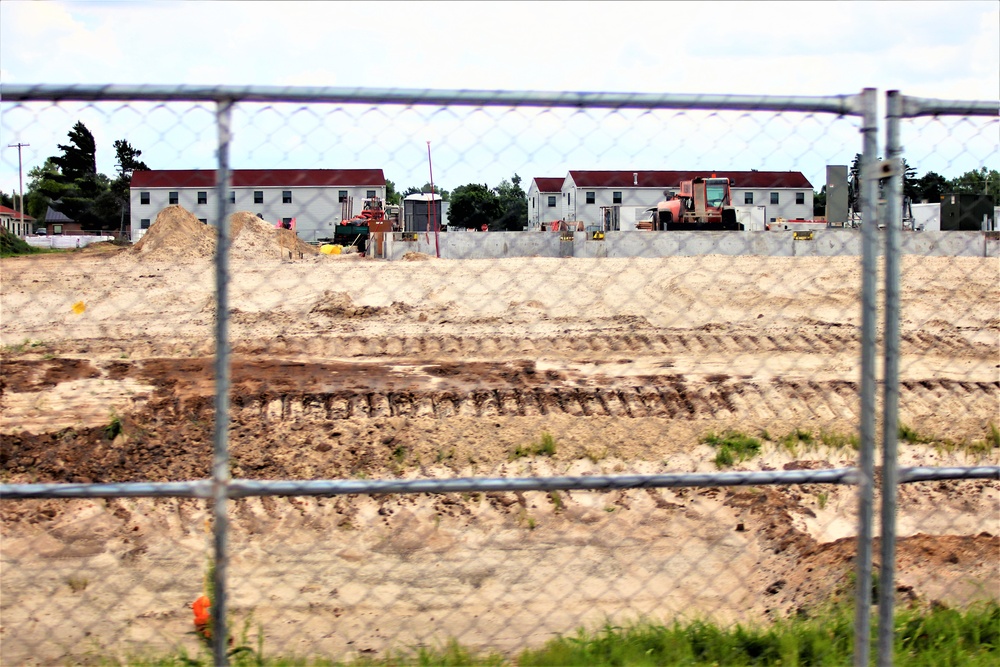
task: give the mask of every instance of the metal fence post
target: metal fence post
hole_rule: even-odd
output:
[[[228,488],[230,480],[228,441],[230,373],[230,354],[228,336],[229,236],[228,204],[229,174],[229,151],[231,139],[231,117],[233,101],[228,99],[219,100],[217,111],[219,138],[216,184],[218,199],[217,250],[215,263],[216,276],[217,306],[216,310],[215,407],[213,473],[214,553],[214,572],[213,576],[214,598],[211,609],[213,627],[212,644],[215,665],[223,667],[227,666],[226,581],[228,558]]]
[[[876,209],[878,200],[877,144],[878,140],[877,93],[876,89],[866,88],[862,94],[863,120],[862,128],[863,150],[861,167],[862,239],[862,311],[861,326],[862,348],[861,352],[860,441],[858,490],[859,504],[859,521],[857,543],[854,663],[856,667],[865,667],[869,662],[872,565],[873,483],[874,469],[876,390],[875,366],[877,305],[876,301],[877,257],[879,238]]]
[[[901,158],[900,133],[901,98],[898,91],[888,91],[887,96],[886,121],[887,133],[887,165],[892,171],[888,181],[884,214],[886,234],[885,261],[885,293],[883,413],[884,417],[882,438],[883,460],[881,493],[880,550],[880,567],[878,595],[878,641],[877,645],[878,665],[887,667],[893,663],[894,595],[896,524],[898,473],[897,454],[900,345],[900,241],[902,221],[903,167]]]

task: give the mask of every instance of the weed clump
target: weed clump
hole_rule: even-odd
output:
[[[739,431],[727,431],[720,435],[710,431],[702,440],[703,444],[709,444],[718,450],[714,460],[717,467],[722,468],[731,466],[735,463],[750,459],[760,453],[762,440]]]
[[[555,439],[549,432],[543,432],[538,442],[527,445],[517,445],[509,457],[511,461],[520,458],[531,456],[554,456],[557,448]]]

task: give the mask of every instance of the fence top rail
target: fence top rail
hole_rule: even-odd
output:
[[[976,101],[946,100],[908,96],[903,95],[900,117],[909,118],[923,116],[950,115],[1000,117],[1000,101],[993,100],[987,101]]]
[[[211,86],[143,84],[132,85],[104,84],[2,84],[0,88],[0,100],[7,102],[73,101],[80,102],[108,101],[259,102],[271,103],[294,102],[421,105],[646,109],[677,109],[826,112],[841,115],[861,115],[860,95],[804,96],[772,96],[705,94],[566,92],[492,90],[450,90],[385,88],[246,86]]]

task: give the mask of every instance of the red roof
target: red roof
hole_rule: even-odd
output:
[[[0,215],[6,216],[10,216],[16,219],[20,219],[21,214],[15,209],[6,206],[0,205]],[[24,214],[23,219],[26,220],[35,220],[31,215]]]
[[[682,181],[691,180],[697,177],[708,177],[713,176],[730,179],[734,187],[743,188],[796,188],[812,190],[812,185],[801,172],[757,171],[569,171],[570,175],[577,187],[614,187],[677,188]]]
[[[385,186],[385,178],[382,169],[341,169],[337,170],[317,169],[277,169],[243,170],[231,170],[232,187],[312,187]],[[215,186],[215,170],[155,170],[134,172],[131,179],[131,188],[201,187],[210,188]]]
[[[537,177],[533,179],[540,193],[560,192],[565,178],[563,177],[554,178],[542,177]]]

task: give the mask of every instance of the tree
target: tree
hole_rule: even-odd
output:
[[[918,179],[916,179],[917,170],[909,165],[904,157],[902,161],[903,180],[902,185],[903,196],[911,201],[915,200],[918,194]]]
[[[78,121],[69,133],[70,143],[57,146],[64,154],[49,158],[59,171],[43,183],[42,194],[53,201],[58,200],[60,212],[85,227],[92,229],[102,224],[93,209],[94,202],[107,186],[98,177],[96,169],[96,144],[93,136],[83,123]]]
[[[406,189],[402,194],[403,197],[413,194],[430,193],[432,190],[431,184],[427,182],[420,188],[414,187],[412,186]],[[435,185],[433,189],[435,194],[441,197],[442,201],[450,201],[450,194],[448,190]]]
[[[969,171],[954,179],[949,182],[949,191],[959,194],[975,194],[991,196],[994,204],[1000,203],[1000,173],[996,170],[987,170],[985,166],[977,170]]]
[[[916,202],[939,203],[943,195],[949,188],[948,180],[936,172],[930,171],[916,181],[915,193],[910,201]]]
[[[509,183],[505,178],[495,189],[501,209],[501,215],[494,225],[499,229],[510,231],[519,231],[523,230],[527,222],[528,203],[526,194],[520,186],[521,178],[515,173]]]
[[[826,215],[826,197],[827,199],[826,187],[824,184],[819,192],[814,191],[813,210],[813,214],[814,218]]]
[[[503,209],[499,198],[496,193],[485,184],[468,184],[456,188],[451,196],[449,211],[449,226],[454,227],[474,229],[481,229],[484,224],[493,229],[503,214]]]
[[[44,217],[52,200],[60,198],[65,187],[57,180],[60,176],[59,169],[54,162],[54,158],[49,157],[41,166],[31,168],[28,172],[28,181],[25,196],[25,211],[30,215],[40,220]]]
[[[100,215],[104,217],[110,213],[112,219],[117,215],[120,225],[124,227],[124,220],[130,217],[130,191],[132,174],[137,171],[149,171],[149,167],[139,159],[142,153],[130,145],[128,141],[123,139],[115,141],[113,145],[116,153],[117,177],[111,182],[109,191],[117,206],[110,202],[101,202],[99,197],[95,203]]]
[[[401,194],[396,191],[396,187],[394,182],[386,178],[386,205],[399,205],[402,199]]]

